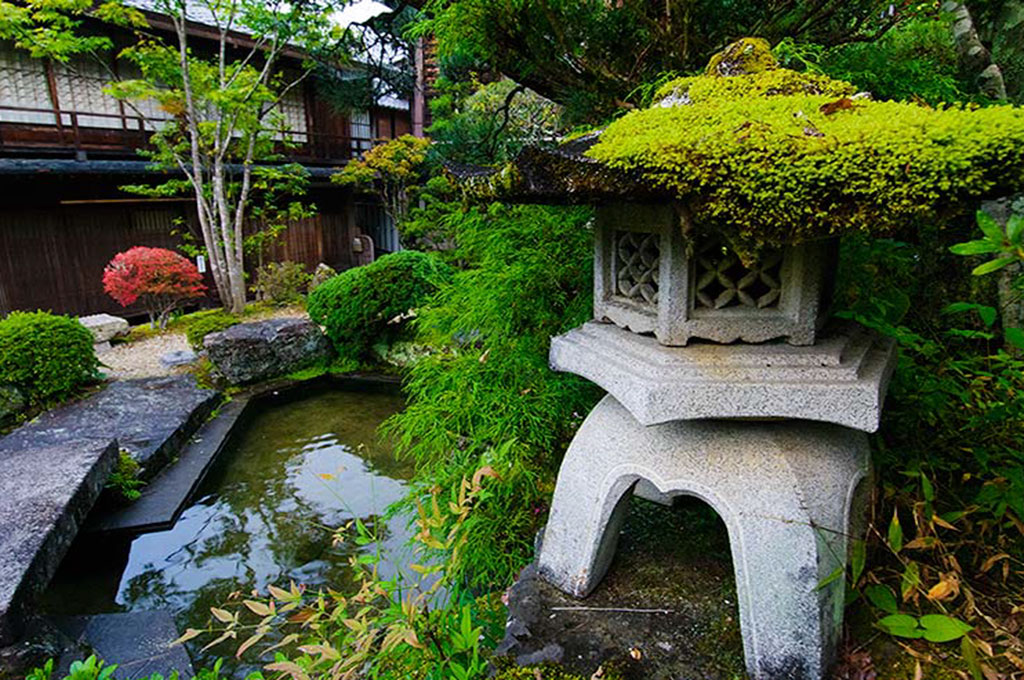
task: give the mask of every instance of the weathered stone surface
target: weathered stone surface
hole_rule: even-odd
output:
[[[143,467],[143,476],[149,478],[159,470],[215,408],[220,396],[216,391],[199,388],[191,375],[119,381],[83,400],[49,411],[0,440],[0,451],[30,450],[39,447],[75,446],[79,442],[108,442],[116,437],[120,447],[128,452]]]
[[[582,598],[593,591],[607,571],[613,557],[628,503],[638,480],[648,480],[662,495],[698,497],[717,511],[729,530],[747,669],[754,680],[817,680],[823,677],[833,658],[844,607],[844,579],[821,586],[829,575],[845,566],[851,522],[869,470],[869,450],[865,434],[833,425],[802,421],[764,422],[678,421],[644,427],[610,394],[589,415],[570,446],[561,467],[538,563],[543,578],[568,593]]]
[[[67,439],[59,443],[42,441],[30,446],[10,446],[7,439],[0,440],[0,645],[12,644],[21,635],[28,610],[35,598],[52,577],[88,512],[98,497],[116,461],[118,450],[117,442],[109,436],[105,441],[97,438]]]
[[[79,317],[79,322],[93,333],[94,343],[98,344],[107,342],[111,339],[128,333],[129,329],[129,324],[127,320],[122,318],[107,314],[97,314],[88,316]]]
[[[163,354],[160,358],[160,363],[167,368],[172,368],[190,365],[197,360],[198,357],[196,353],[190,350],[175,350]]]
[[[0,647],[0,677],[5,680],[25,677],[35,668],[42,668],[48,660],[60,658],[64,654],[70,654],[78,658],[86,658],[89,652],[87,648],[78,646],[70,639],[49,619],[40,615],[31,615],[26,622],[24,633],[16,643]]]
[[[594,319],[609,321],[638,333],[653,333],[663,345],[686,345],[697,338],[726,344],[737,341],[759,343],[782,338],[792,345],[812,345],[825,319],[826,278],[833,271],[834,243],[813,242],[762,253],[758,262],[744,263],[715,236],[699,235],[687,213],[679,214],[668,202],[653,207],[620,203],[598,208],[595,224]]]
[[[237,384],[259,381],[288,373],[327,357],[330,352],[330,346],[322,331],[308,319],[280,318],[252,323],[239,324],[220,332],[207,335],[204,341],[204,347],[210,360],[229,382]]]
[[[324,263],[319,263],[315,269],[308,284],[308,292],[311,293],[318,287],[331,278],[337,275],[336,270]]]
[[[181,678],[191,678],[193,674],[191,661],[184,647],[170,645],[179,635],[171,612],[157,610],[95,615],[86,617],[69,617],[57,620],[57,625],[76,645],[88,647],[101,659],[118,665],[117,678],[125,680],[150,677],[155,672],[168,679],[175,670]],[[62,658],[57,677],[61,677],[74,659],[74,654],[65,654]]]
[[[28,607],[49,581],[87,515],[99,497],[121,449],[129,451],[151,474],[174,453],[217,404],[218,393],[198,388],[190,375],[119,382],[85,399],[48,412],[0,440],[0,645],[12,642],[20,635]]]
[[[833,423],[873,433],[878,428],[886,388],[895,362],[895,343],[853,323],[840,323],[824,331],[814,346],[796,347],[781,343],[757,345],[729,345],[695,344],[685,347],[666,347],[652,337],[638,335],[610,324],[591,322],[552,340],[550,355],[551,367],[590,379],[610,393],[642,424],[649,425],[670,421],[712,418],[792,418]]]
[[[0,384],[0,425],[4,425],[11,421],[27,406],[27,402],[24,396],[18,388],[13,385],[7,384]]]

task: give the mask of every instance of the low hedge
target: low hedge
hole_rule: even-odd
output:
[[[451,281],[455,271],[435,255],[416,251],[401,251],[382,257],[367,265],[345,271],[322,284],[311,293],[308,300],[308,311],[311,319],[324,327],[339,356],[349,358],[366,357],[375,343],[390,343],[398,338],[405,324],[395,320],[427,302],[441,287]]]
[[[83,385],[96,379],[99,364],[94,351],[92,334],[76,318],[40,312],[13,312],[0,321],[0,383],[14,384],[31,402],[40,403],[62,399],[70,396]]]

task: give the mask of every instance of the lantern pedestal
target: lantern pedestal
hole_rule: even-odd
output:
[[[850,522],[863,506],[863,494],[868,493],[869,453],[866,434],[836,425],[792,420],[774,422],[674,421],[652,426],[643,426],[610,394],[588,416],[572,443],[562,465],[538,561],[541,577],[566,592],[581,598],[595,589],[611,563],[629,499],[642,480],[665,496],[692,495],[712,505],[727,525],[733,559],[746,663],[752,678],[801,680],[822,677],[832,660],[844,608],[844,578],[826,579],[838,569],[845,569]]]

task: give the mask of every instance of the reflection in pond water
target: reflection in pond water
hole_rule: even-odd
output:
[[[48,595],[49,610],[64,613],[166,609],[174,612],[179,628],[207,626],[211,607],[224,603],[232,592],[248,593],[254,588],[264,591],[267,584],[300,583],[312,588],[327,585],[343,591],[352,580],[347,557],[358,548],[350,544],[332,545],[333,530],[353,518],[372,519],[401,497],[412,469],[395,461],[390,444],[376,433],[380,422],[403,406],[398,396],[350,392],[326,392],[259,412],[238,433],[208,475],[193,503],[170,530],[140,536],[131,542],[124,568],[125,547],[102,546],[84,537],[66,560]],[[385,557],[380,571],[387,577],[410,559],[406,521],[399,518],[376,523]],[[196,666],[212,663],[212,656],[198,654],[199,644],[190,646]],[[215,651],[227,655],[231,644]]]

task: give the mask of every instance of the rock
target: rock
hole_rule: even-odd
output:
[[[260,322],[239,324],[220,332],[207,335],[204,341],[204,347],[210,360],[224,377],[233,384],[241,384],[263,380],[291,372],[329,356],[330,346],[322,331],[308,319],[290,318],[279,318]]]
[[[165,353],[160,358],[160,363],[167,368],[172,368],[190,365],[197,360],[198,357],[196,353],[190,350],[178,350]]]
[[[0,646],[16,642],[24,631],[37,596],[48,583],[91,509],[95,505],[122,449],[141,463],[149,477],[176,453],[219,402],[218,393],[199,388],[191,375],[117,382],[85,399],[48,411],[0,439]]]
[[[180,636],[171,612],[156,609],[156,611],[138,611],[57,618],[54,622],[61,632],[72,640],[73,647],[88,647],[100,658],[118,663],[118,678],[147,678],[156,673],[168,679],[175,671],[183,678],[191,678],[194,674],[189,656],[183,645],[171,645]],[[68,672],[70,664],[75,658],[74,652],[62,654],[55,677],[62,677]]]
[[[91,508],[99,496],[118,456],[117,442],[111,440],[80,439],[55,445],[39,442],[28,447],[6,448],[10,437],[0,440],[0,585],[0,645],[11,645],[20,639],[25,630],[25,623],[38,595],[49,582]]]
[[[409,367],[430,354],[431,350],[429,346],[408,341],[399,341],[389,345],[381,343],[372,347],[373,354],[384,363],[401,368]]]
[[[89,330],[94,335],[94,343],[97,344],[108,342],[113,338],[127,334],[129,330],[129,324],[126,319],[107,314],[97,314],[88,316],[79,317],[79,322]]]
[[[337,275],[336,270],[324,263],[319,263],[313,273],[308,286],[308,292],[311,293],[318,287],[331,278]]]
[[[24,396],[16,386],[9,384],[0,384],[0,425],[10,422],[27,406],[27,402]]]

